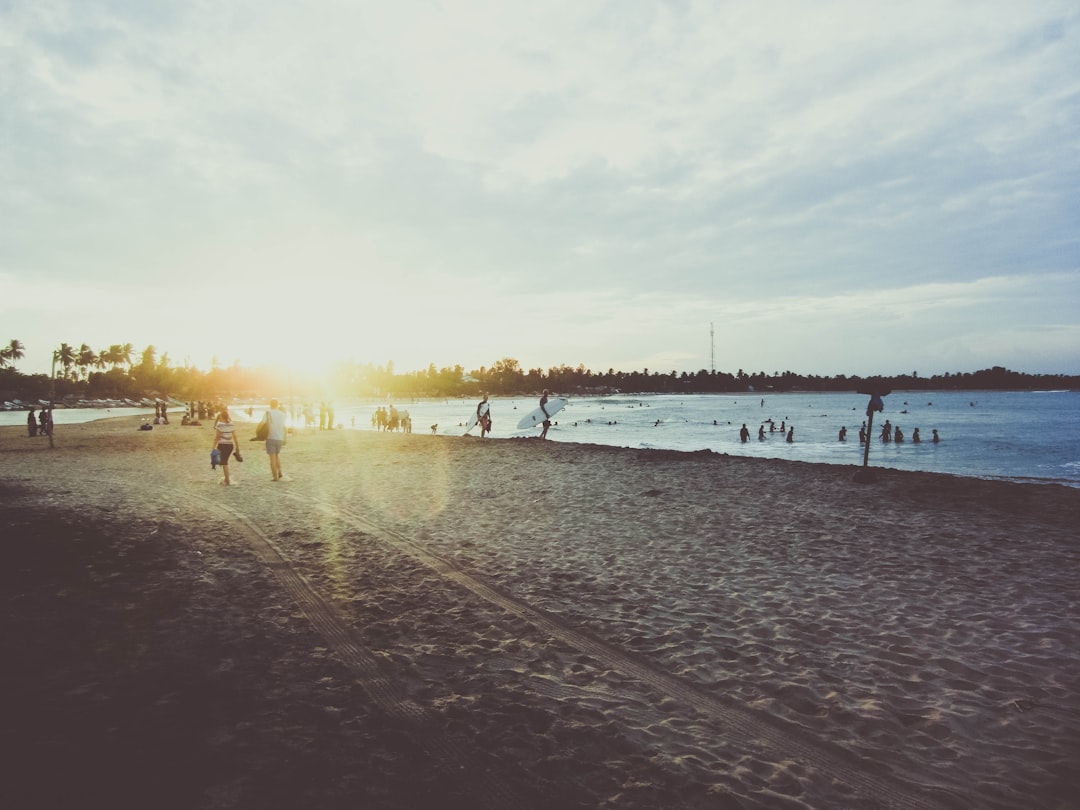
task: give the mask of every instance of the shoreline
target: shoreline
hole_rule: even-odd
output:
[[[549,434],[548,440],[649,449],[710,450],[731,455],[786,459],[861,467],[863,448],[852,435],[838,441],[836,431],[843,424],[853,429],[850,419],[856,409],[850,397],[791,395],[771,398],[761,408],[757,399],[730,400],[723,397],[674,397],[590,399],[574,401]],[[874,442],[870,460],[873,468],[941,472],[969,477],[1022,482],[1045,482],[1080,488],[1075,458],[1080,450],[1080,435],[1072,416],[1080,416],[1080,402],[1072,395],[1050,394],[1046,396],[1020,394],[981,398],[976,410],[967,397],[941,394],[914,404],[891,418],[908,433],[916,426],[941,428],[944,439],[940,445],[931,441],[895,443]],[[460,437],[471,409],[466,402],[441,400],[398,405],[410,413],[413,432]],[[515,430],[516,417],[530,401],[510,400],[497,402],[493,439],[518,438],[536,432]],[[779,424],[785,418],[796,428],[794,444],[771,432],[763,439],[739,442],[738,426],[741,422]],[[346,429],[367,430],[372,423],[374,407],[347,401],[335,410],[335,424]],[[70,410],[56,412],[57,424],[125,413]],[[1050,419],[1066,419],[1064,430],[1048,432],[1044,429]],[[0,414],[0,425],[26,422],[16,414]],[[247,422],[246,408],[234,412],[236,421]],[[265,410],[261,405],[252,407],[256,418]]]
[[[788,459],[770,456],[752,456],[707,448],[692,450],[656,447],[632,447],[621,445],[593,443],[556,438],[551,440],[552,444],[569,445],[590,448],[605,448],[648,453],[674,453],[686,455],[706,454],[718,457],[738,459],[749,458],[780,463],[814,465],[848,471],[854,476],[859,476],[861,470],[868,469],[872,477],[878,473],[901,473],[917,475],[940,476],[970,480],[1041,486],[1056,486],[1068,489],[1080,489],[1080,480],[1016,475],[1011,476],[987,474],[980,475],[924,470],[911,470],[894,467],[878,466],[872,463],[866,469],[860,464],[839,464],[834,462],[802,459]],[[133,424],[146,420],[145,414],[124,413],[98,417],[84,422],[57,423],[57,427],[65,430],[75,425],[84,425],[115,420],[131,420]],[[486,441],[503,442],[531,441],[536,437],[509,435],[488,436]],[[375,434],[380,432],[370,427],[342,427],[330,433],[338,435],[347,432]],[[462,436],[445,433],[432,438],[449,441],[477,439],[476,435]],[[234,420],[243,428],[253,425],[257,420],[248,420],[246,414],[237,411],[239,417]],[[11,429],[26,438],[25,426],[20,425],[0,425],[0,432]],[[174,419],[169,426],[154,426],[158,429],[172,429],[181,427],[179,419]],[[296,427],[295,432],[300,435],[314,432],[314,428]],[[409,435],[426,436],[426,432],[421,430]]]
[[[81,795],[112,799],[115,806],[254,807],[547,807],[665,808],[1066,806],[1080,787],[1073,765],[1080,748],[1079,492],[1069,487],[877,468],[873,484],[854,484],[847,465],[520,439],[507,442],[353,431],[294,434],[281,455],[287,482],[272,484],[261,444],[240,439],[245,461],[232,467],[240,486],[224,489],[209,466],[210,428],[170,425],[139,432],[140,416],[122,416],[64,427],[51,451],[15,427],[0,429],[0,511],[9,560],[3,581],[4,623],[22,651],[3,675],[17,737],[15,791],[23,799],[72,797],[24,776],[49,763],[84,776]]]

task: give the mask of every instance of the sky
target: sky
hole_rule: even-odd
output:
[[[26,344],[19,371],[46,374],[59,344],[153,346],[174,365],[271,366],[316,372],[348,359],[406,371],[462,365],[467,372],[511,357],[525,370],[565,365],[592,369],[870,375],[973,371],[997,365],[1029,373],[1080,373],[1080,5],[1073,0],[660,2],[422,2],[403,0],[0,0],[0,341]]]

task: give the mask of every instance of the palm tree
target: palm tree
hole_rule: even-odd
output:
[[[146,369],[150,369],[154,367],[156,360],[156,348],[152,345],[148,345],[143,351],[141,356],[140,367]]]
[[[118,362],[122,363],[128,366],[128,370],[130,371],[133,364],[133,360],[134,346],[130,343],[126,343],[118,347],[119,353]]]
[[[21,359],[25,356],[25,347],[18,339],[12,339],[7,347],[0,349],[0,368],[10,363],[14,366],[14,362]]]
[[[90,368],[98,363],[98,359],[97,355],[85,342],[80,348],[75,362],[78,366],[85,380],[89,378]]]
[[[72,365],[76,363],[77,359],[76,353],[70,345],[66,343],[62,343],[59,349],[55,350],[53,356],[54,361],[59,362],[63,368],[62,376],[65,380],[69,377]]]
[[[98,356],[114,370],[120,362],[121,348],[120,344],[111,344],[108,348],[101,351]]]

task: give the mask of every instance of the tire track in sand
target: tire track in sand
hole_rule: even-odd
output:
[[[514,596],[471,575],[412,539],[381,526],[346,507],[334,506],[291,491],[284,496],[352,524],[395,550],[408,555],[445,579],[532,625],[538,630],[602,662],[608,667],[647,684],[662,694],[683,704],[718,722],[724,730],[727,739],[752,749],[763,749],[774,753],[777,759],[797,760],[850,787],[854,793],[873,805],[904,810],[928,810],[971,806],[959,796],[946,788],[932,785],[915,787],[884,772],[871,772],[855,763],[852,755],[841,748],[807,734],[793,724],[720,699],[705,689],[681,679],[663,669],[578,629]],[[275,551],[275,559],[287,566],[282,556]]]
[[[355,635],[344,618],[287,560],[269,538],[249,516],[236,508],[203,496],[189,493],[189,497],[195,498],[227,514],[234,524],[239,524],[256,556],[272,571],[288,595],[341,659],[359,676],[358,682],[376,704],[390,716],[422,729],[425,747],[448,773],[470,773],[470,791],[480,807],[495,810],[510,808],[535,808],[537,799],[534,792],[494,776],[490,771],[491,763],[470,755],[472,742],[462,739],[456,739],[441,729],[433,715],[407,696],[395,680],[384,671],[384,665]]]

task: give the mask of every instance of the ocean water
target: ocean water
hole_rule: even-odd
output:
[[[621,395],[606,397],[572,397],[567,407],[554,418],[548,440],[628,447],[700,451],[860,466],[864,458],[857,431],[864,420],[868,396],[851,393],[768,393],[729,395]],[[910,392],[896,392],[885,398],[885,411],[874,415],[870,466],[938,472],[975,477],[1060,483],[1080,488],[1080,392]],[[460,436],[479,399],[394,400],[395,407],[410,414],[415,434],[431,434],[433,424],[441,436]],[[539,429],[517,430],[517,420],[537,406],[538,398],[491,399],[494,441],[538,435]],[[334,422],[346,429],[373,430],[372,415],[382,401],[335,401]],[[56,424],[136,413],[152,416],[151,409],[56,410]],[[903,444],[881,443],[877,437],[886,418],[906,434]],[[245,405],[232,405],[233,415],[240,420],[260,418],[265,405],[255,404],[248,418]],[[0,424],[24,424],[25,412],[0,413]],[[789,445],[779,431],[781,421],[795,430]],[[303,426],[302,403],[296,402],[294,426]],[[751,433],[750,441],[742,444],[738,433],[744,422]],[[921,428],[922,444],[910,442],[915,427]],[[837,441],[841,426],[848,427],[847,442]],[[757,440],[759,425],[766,424],[766,440]],[[942,440],[936,445],[929,440],[936,427]],[[768,434],[768,419],[774,422],[778,430]]]
[[[862,465],[864,447],[858,443],[858,428],[864,420],[868,396],[850,393],[792,393],[784,394],[698,395],[621,395],[606,397],[572,397],[567,407],[555,416],[548,440],[630,447],[713,452],[814,462]],[[1045,481],[1080,486],[1080,392],[919,392],[895,392],[885,399],[885,412],[875,415],[870,455],[870,465],[980,477]],[[461,435],[479,399],[394,401],[396,407],[411,414],[414,433],[429,433],[435,424],[439,435]],[[517,420],[537,406],[537,397],[492,399],[493,440],[536,436],[540,429],[517,430]],[[374,430],[371,420],[378,401],[335,403],[334,422],[347,429]],[[903,444],[883,444],[876,438],[885,419],[902,428],[906,438]],[[781,422],[794,428],[793,442],[788,444],[778,430]],[[750,441],[742,444],[738,433],[744,422],[751,433]],[[921,428],[922,444],[910,442],[915,427]],[[838,442],[840,427],[848,427],[848,441]],[[765,423],[767,440],[757,440],[758,427]],[[942,440],[935,446],[930,440],[935,427]],[[768,434],[768,419],[773,419],[778,431]]]

